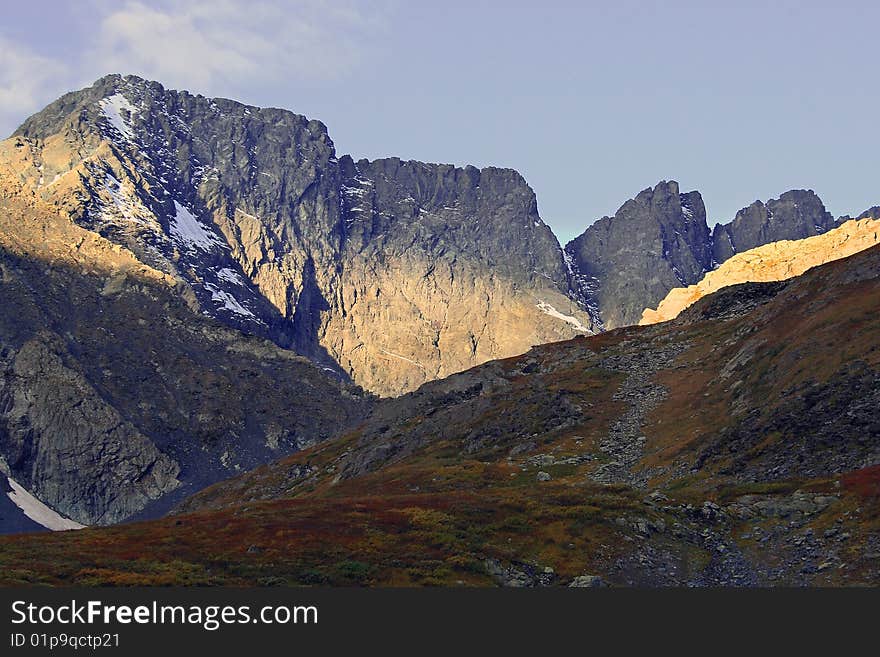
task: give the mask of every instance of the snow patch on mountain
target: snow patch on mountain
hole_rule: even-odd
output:
[[[189,210],[178,202],[174,200],[175,212],[175,217],[171,220],[170,231],[173,239],[183,248],[190,251],[200,250],[206,252],[211,250],[215,247],[221,247],[225,246],[218,238],[204,227]]]
[[[231,283],[236,285],[245,286],[245,283],[240,276],[235,270],[228,268],[222,268],[217,273],[218,278],[224,282]]]
[[[343,184],[342,189],[343,194],[350,196],[355,196],[362,197],[366,195],[367,191],[363,189],[357,187],[345,186]]]
[[[205,283],[205,287],[211,294],[212,300],[216,303],[220,304],[221,308],[233,313],[259,321],[253,313],[242,305],[233,295],[226,291],[211,283]]]
[[[61,515],[43,503],[11,477],[6,477],[12,490],[6,494],[12,502],[29,518],[35,522],[53,531],[62,531],[85,528],[85,526]]]
[[[138,109],[133,105],[119,92],[113,95],[103,99],[99,103],[103,115],[113,129],[125,139],[131,140],[135,137],[129,121],[124,118],[122,114],[123,111],[127,112],[130,118],[138,113]]]
[[[103,218],[112,221],[113,210],[125,220],[145,224],[149,222],[145,218],[151,214],[140,201],[126,190],[121,182],[115,178],[112,174],[108,173],[104,179],[103,189],[110,198],[111,203],[105,205],[102,212]]]
[[[598,280],[594,277],[587,276],[580,272],[571,254],[564,248],[560,248],[563,261],[569,276],[569,297],[588,312],[596,333],[604,330],[598,305],[596,300],[598,292]]]
[[[585,326],[575,317],[563,314],[550,304],[540,299],[536,307],[544,313],[550,316],[563,321],[571,325],[577,330],[586,333],[590,333],[591,332],[589,328]]]

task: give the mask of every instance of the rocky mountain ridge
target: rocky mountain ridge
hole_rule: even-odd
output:
[[[728,286],[751,282],[768,282],[785,280],[802,274],[810,268],[857,253],[880,243],[880,219],[865,218],[849,220],[821,235],[795,240],[784,240],[767,244],[733,255],[717,268],[709,272],[695,285],[671,290],[655,309],[645,309],[639,324],[644,325],[673,320],[678,314],[701,298]]]
[[[710,232],[699,192],[679,193],[678,183],[664,181],[624,204],[615,216],[600,219],[563,249],[539,215],[534,193],[518,173],[509,169],[462,167],[387,159],[370,162],[337,155],[325,124],[282,110],[261,108],[164,89],[160,83],[113,75],[63,97],[26,121],[13,137],[21,154],[17,174],[41,197],[83,227],[133,251],[142,262],[185,284],[201,311],[233,327],[265,337],[380,395],[395,395],[491,359],[519,354],[533,345],[638,322],[642,310],[659,302],[671,288],[694,283],[734,252],[757,244],[821,233],[836,225],[813,192],[795,190],[744,209],[729,223]]]
[[[173,91],[135,77],[108,76],[86,90],[69,94],[24,123],[13,138],[25,154],[20,172],[43,199],[69,214],[74,222],[132,250],[145,263],[189,285],[203,311],[232,326],[270,339],[379,394],[395,394],[486,360],[528,349],[531,345],[593,331],[593,319],[570,295],[571,287],[559,244],[538,214],[534,193],[515,171],[494,168],[476,169],[389,160],[355,162],[349,157],[338,158],[324,125],[286,111],[260,108]],[[75,171],[76,182],[61,194],[58,182]]]
[[[183,495],[237,471],[330,437],[358,422],[374,401],[357,386],[383,396],[395,396],[491,360],[512,357],[533,347],[635,321],[632,315],[680,284],[697,279],[721,257],[698,192],[680,193],[676,182],[663,182],[626,203],[615,217],[598,221],[563,250],[539,214],[535,194],[517,172],[386,159],[371,161],[337,155],[325,125],[290,112],[178,92],[136,77],[113,75],[51,103],[0,144],[0,291],[5,312],[0,321],[0,471],[59,513],[83,524],[103,524],[160,512]],[[731,244],[827,229],[829,218],[813,192],[793,192],[739,214],[724,234]]]
[[[758,201],[740,211],[730,223],[717,225],[710,231],[702,198],[698,191],[681,193],[675,181],[662,181],[652,189],[646,189],[623,205],[613,217],[604,217],[588,227],[582,234],[568,243],[565,248],[583,293],[595,299],[596,314],[603,327],[612,328],[638,323],[644,308],[655,307],[671,289],[694,284],[736,253],[764,244],[785,239],[799,239],[824,233],[839,225],[812,190],[793,190],[765,203]]]

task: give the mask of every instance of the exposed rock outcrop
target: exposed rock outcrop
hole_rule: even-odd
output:
[[[673,287],[696,282],[710,268],[712,257],[711,244],[704,203],[698,192],[680,193],[678,183],[662,181],[652,189],[645,189],[622,206],[613,217],[605,217],[592,224],[584,233],[567,244],[565,248],[581,278],[585,294],[595,298],[601,320],[606,329],[636,323],[648,299],[659,301]]]
[[[797,240],[821,234],[837,226],[834,218],[825,208],[818,196],[811,190],[793,190],[783,193],[779,198],[765,202],[757,201],[739,211],[731,223],[716,226],[713,232],[713,261],[718,264],[723,263],[735,254],[740,253],[761,245],[782,240]]]
[[[706,274],[697,284],[672,289],[656,309],[646,308],[639,324],[650,324],[671,320],[683,310],[702,298],[724,287],[749,282],[764,282],[779,281],[798,276],[813,267],[848,256],[876,245],[880,240],[880,219],[866,218],[848,221],[840,226],[820,235],[798,240],[785,240],[763,245],[732,256],[716,269]]]
[[[339,285],[320,330],[320,341],[356,382],[384,394],[395,394],[494,358],[522,353],[537,344],[593,332],[591,317],[569,295],[569,277],[557,239],[539,216],[534,193],[517,172],[507,169],[434,165],[393,159],[355,162],[348,156],[341,158],[345,226]]]
[[[564,247],[580,277],[575,277],[583,296],[596,302],[596,321],[606,329],[637,323],[644,307],[654,307],[671,289],[695,284],[709,271],[739,252],[770,242],[788,239],[799,239],[824,233],[838,225],[812,190],[791,190],[765,203],[758,201],[739,211],[731,222],[717,225],[710,233],[706,220],[706,212],[699,193],[679,194],[677,182],[661,182],[653,189],[647,189],[623,205],[614,216],[600,219]]]

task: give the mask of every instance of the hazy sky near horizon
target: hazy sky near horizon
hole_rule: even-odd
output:
[[[4,3],[0,28],[0,133],[7,135],[26,117],[66,91],[86,86],[108,72],[135,73],[178,89],[293,110],[326,123],[339,152],[370,158],[391,156],[435,162],[513,167],[535,188],[541,215],[564,243],[597,218],[614,212],[625,200],[662,179],[676,179],[684,190],[698,189],[706,202],[710,224],[731,219],[739,208],[795,188],[815,189],[833,215],[854,214],[880,202],[880,93],[876,33],[880,20],[880,3],[869,1],[725,1],[647,0],[518,2],[390,0],[232,0],[152,1],[88,0],[81,2]]]

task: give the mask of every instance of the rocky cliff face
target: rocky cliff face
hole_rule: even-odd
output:
[[[576,279],[584,296],[596,300],[599,321],[606,329],[637,323],[645,307],[655,307],[671,289],[695,284],[709,271],[739,252],[774,241],[799,239],[821,234],[835,227],[837,223],[813,191],[793,190],[765,203],[758,201],[740,211],[730,223],[717,225],[710,233],[706,220],[705,208],[698,192],[680,194],[676,182],[661,182],[653,189],[647,189],[623,205],[614,216],[600,219],[564,247],[580,277]]]
[[[835,227],[836,222],[832,215],[827,211],[819,198],[812,190],[792,190],[783,194],[778,198],[765,203],[758,201],[739,211],[731,223],[716,226],[713,232],[713,256],[716,264],[722,263],[737,253],[745,251],[761,245],[782,240],[795,240],[821,234]]]
[[[698,281],[711,265],[712,250],[704,203],[698,192],[680,193],[678,183],[662,181],[652,189],[646,189],[623,205],[614,216],[600,219],[567,245],[566,249],[579,275],[585,294],[595,299],[604,328],[609,328],[636,323],[641,315],[643,299],[662,299],[670,288]]]
[[[742,210],[733,221],[710,232],[699,192],[680,193],[676,182],[662,182],[625,203],[614,216],[599,220],[562,250],[538,213],[534,194],[520,175],[512,170],[463,168],[390,159],[371,162],[338,157],[324,124],[292,113],[178,92],[135,77],[107,76],[89,88],[66,95],[24,123],[13,138],[20,144],[17,173],[38,195],[81,226],[131,250],[143,262],[181,282],[200,309],[228,325],[267,338],[380,395],[394,395],[493,358],[515,355],[537,344],[637,322],[644,307],[656,305],[671,288],[692,284],[736,251],[759,244],[823,232],[835,224],[814,193],[797,190]]]
[[[556,238],[539,217],[535,195],[518,173],[509,169],[461,167],[395,160],[355,161],[346,156],[341,159],[345,224],[340,281],[327,321],[321,330],[323,344],[352,376],[366,387],[386,394],[415,389],[419,385],[491,359],[521,353],[536,344],[593,331],[592,319],[570,294],[569,274]]]
[[[64,97],[27,121],[15,135],[31,159],[22,163],[37,194],[66,212],[80,225],[132,250],[144,262],[188,284],[203,311],[232,326],[271,339],[380,394],[399,394],[432,379],[495,357],[515,354],[535,344],[593,331],[591,317],[573,296],[561,249],[549,228],[541,222],[532,190],[513,170],[464,168],[389,160],[373,162],[338,159],[324,124],[281,110],[265,109],[168,90],[158,84],[131,77],[108,76],[90,88]],[[58,184],[74,170],[74,182]]]
[[[200,309],[224,322],[317,358],[319,347],[303,333],[317,302],[308,290],[329,286],[336,275],[341,234],[339,187],[333,145],[323,124],[286,111],[248,107],[234,102],[166,90],[161,85],[132,77],[107,76],[88,89],[66,95],[24,123],[14,137],[30,155],[30,182],[38,195],[68,213],[77,224],[131,250],[144,262],[186,283],[194,292]]]
[[[867,218],[848,221],[826,233],[798,240],[784,240],[763,245],[732,256],[716,269],[706,274],[696,285],[672,289],[655,309],[645,309],[639,324],[652,324],[673,319],[683,310],[702,298],[724,287],[750,282],[764,282],[779,281],[798,276],[813,267],[848,256],[876,245],[880,240],[880,220]],[[868,211],[861,216],[870,215]]]

